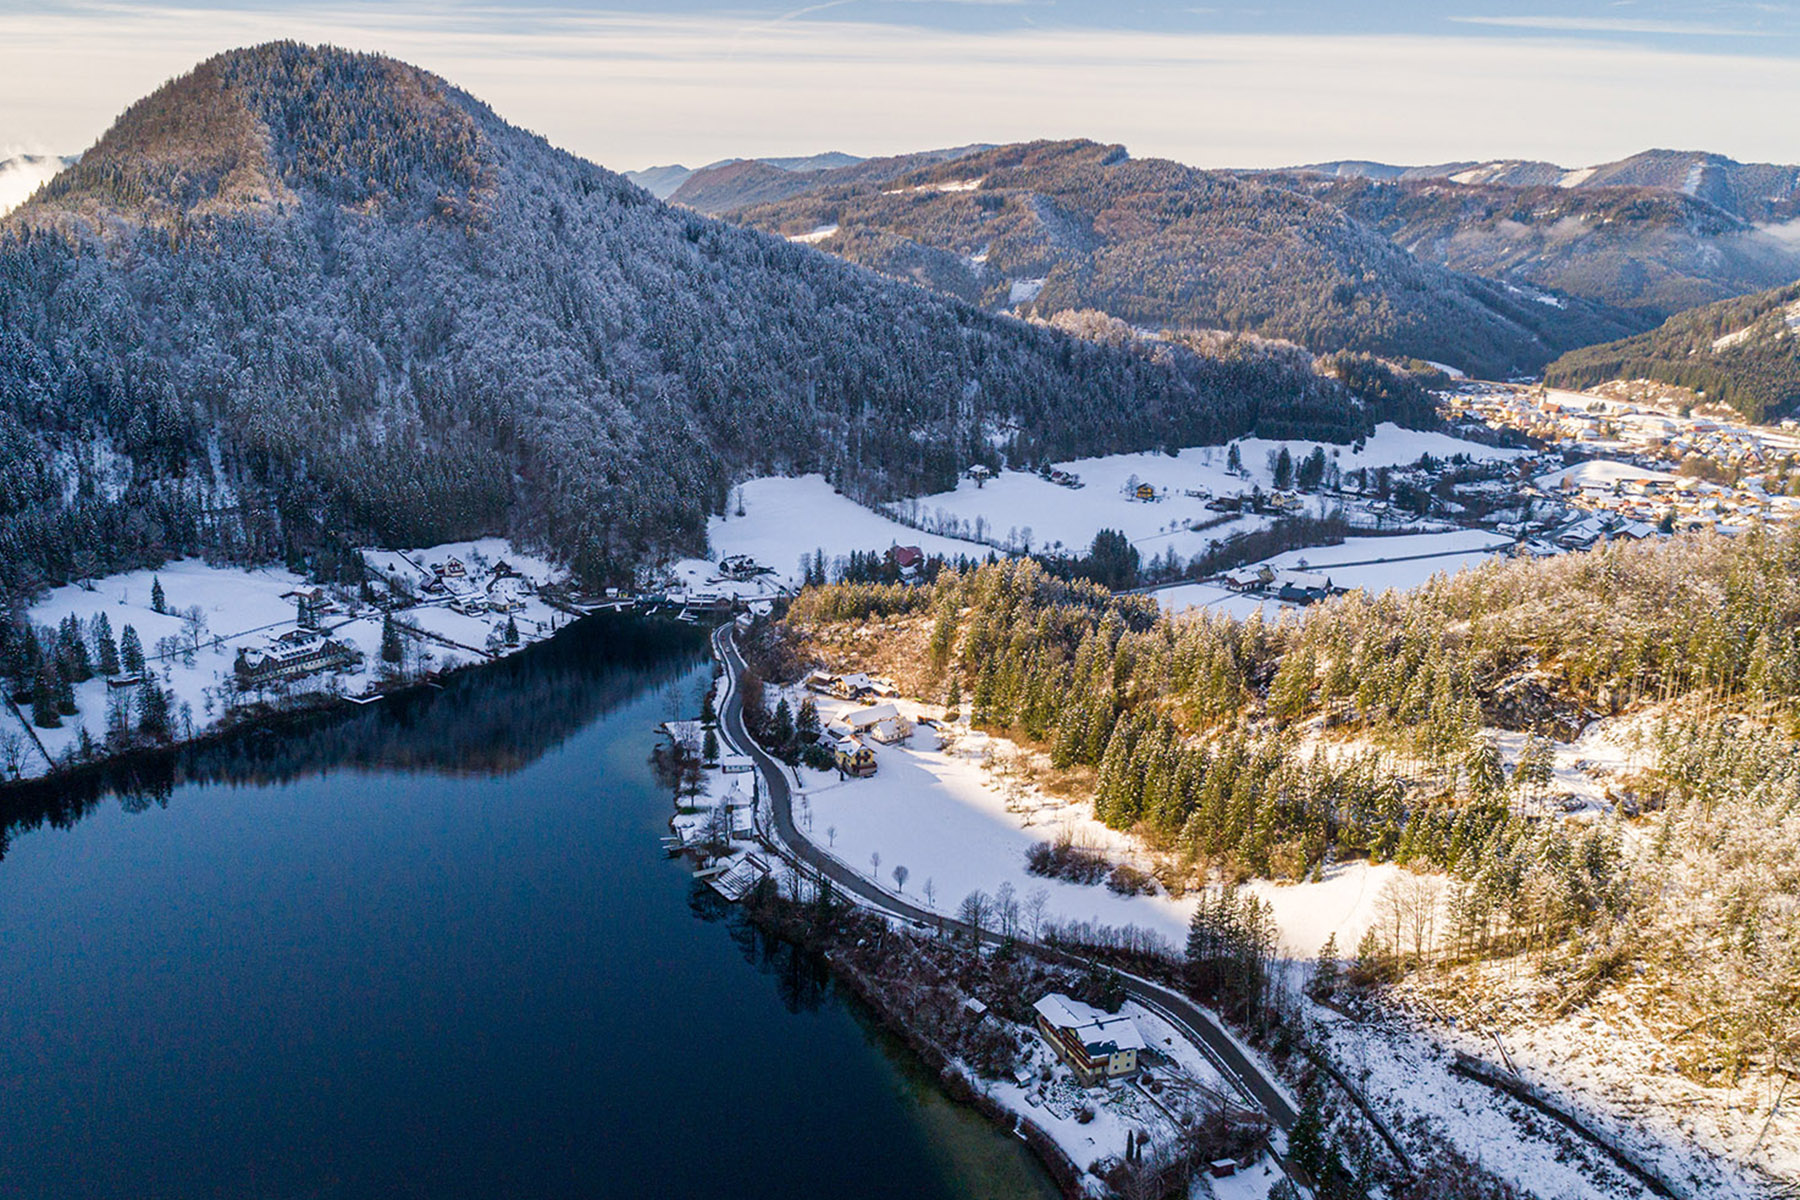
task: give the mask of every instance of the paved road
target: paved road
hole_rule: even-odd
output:
[[[776,832],[790,853],[844,890],[904,918],[997,942],[999,936],[930,911],[886,891],[805,838],[793,821],[791,785],[781,763],[765,752],[746,732],[736,682],[745,666],[735,644],[735,623],[725,623],[713,632],[713,649],[728,673],[725,697],[716,710],[726,740],[755,761],[766,788]],[[1123,975],[1129,997],[1160,1015],[1197,1044],[1245,1097],[1285,1132],[1293,1126],[1298,1114],[1282,1089],[1223,1029],[1215,1016],[1179,993],[1135,976]],[[1041,956],[1075,966],[1086,966],[1085,960],[1052,947],[1027,943]]]

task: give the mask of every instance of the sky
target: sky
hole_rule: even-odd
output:
[[[1350,158],[1409,163],[1532,157],[1580,167],[1654,147],[1713,150],[1746,161],[1800,162],[1800,4],[1658,0],[1274,0],[1244,4],[1195,0],[737,0],[551,0],[515,5],[495,0],[303,0],[299,3],[0,0],[0,151],[75,153],[91,144],[125,106],[214,52],[282,37],[384,52],[434,71],[550,141],[615,169],[836,150],[867,156],[978,142],[1087,137],[1201,166],[1274,166]]]

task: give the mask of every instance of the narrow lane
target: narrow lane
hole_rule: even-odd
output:
[[[755,761],[767,792],[775,830],[789,852],[841,888],[886,911],[910,920],[998,943],[999,935],[925,909],[884,890],[805,838],[792,818],[792,788],[781,764],[746,734],[736,682],[745,666],[735,643],[735,622],[728,622],[713,632],[713,647],[727,674],[724,700],[716,709],[726,740]],[[1239,1090],[1284,1133],[1292,1127],[1298,1115],[1280,1085],[1226,1033],[1216,1017],[1182,994],[1138,976],[1121,973],[1128,996],[1171,1022],[1206,1053]],[[1085,960],[1055,948],[1015,939],[1045,958],[1075,966],[1086,966]]]

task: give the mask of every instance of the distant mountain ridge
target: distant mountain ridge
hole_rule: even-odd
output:
[[[693,172],[669,197],[670,201],[716,217],[737,209],[782,201],[828,185],[834,187],[889,181],[909,172],[964,157],[993,148],[983,143],[966,146],[931,150],[904,155],[857,160],[836,166],[810,166],[803,170],[781,164],[793,161],[815,162],[831,156],[820,156],[807,160],[738,160]]]
[[[747,160],[732,158],[717,161],[701,168],[692,169],[676,164],[623,172],[626,178],[644,188],[659,199],[668,199],[691,177],[702,172],[715,171]],[[778,170],[803,173],[851,166],[864,160],[836,150],[808,156],[763,158],[752,160]]]
[[[1098,309],[1140,327],[1181,329],[1227,329],[1292,340],[1316,352],[1351,350],[1432,360],[1491,377],[1534,371],[1565,350],[1645,329],[1648,318],[1532,285],[1496,283],[1415,258],[1375,229],[1295,188],[1154,159],[1133,160],[1122,147],[1072,141],[1028,143],[982,150],[897,173],[877,172],[871,164],[782,180],[785,199],[726,210],[730,220],[811,242],[842,257],[992,309],[1015,309],[1042,317],[1066,310]]]
[[[1800,166],[1768,163],[1741,163],[1719,153],[1652,149],[1612,162],[1572,169],[1545,162],[1526,160],[1471,161],[1424,166],[1399,166],[1351,159],[1289,168],[1285,172],[1393,182],[1445,179],[1458,183],[1512,187],[1562,187],[1566,188],[1649,187],[1697,197],[1742,220],[1762,224],[1789,222],[1800,217]]]
[[[1800,241],[1766,229],[1680,190],[1627,185],[1560,186],[1465,182],[1415,175],[1389,178],[1297,172],[1257,173],[1255,179],[1303,192],[1381,231],[1420,259],[1513,284],[1555,290],[1664,317],[1690,307],[1800,279]]]

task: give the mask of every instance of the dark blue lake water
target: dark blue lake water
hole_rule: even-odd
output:
[[[692,630],[591,619],[528,653],[423,693],[343,716],[260,732],[81,783],[0,798],[8,838],[0,868],[0,1194],[9,1197],[771,1197],[1041,1198],[1056,1193],[1020,1143],[943,1099],[910,1059],[836,994],[816,962],[757,935],[659,851],[671,804],[646,762],[660,719],[694,711],[709,668]]]

